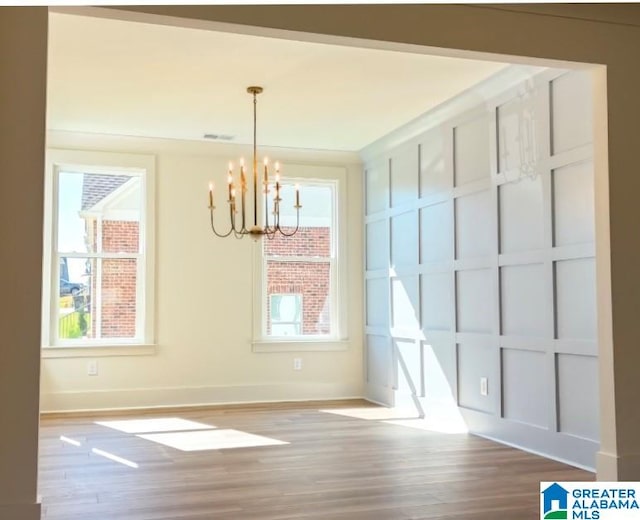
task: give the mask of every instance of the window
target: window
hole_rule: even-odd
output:
[[[323,180],[298,177],[285,179],[281,191],[281,226],[290,233],[295,227],[296,219],[293,207],[295,184],[299,185],[302,208],[298,233],[291,237],[285,237],[277,234],[271,239],[265,237],[256,245],[259,250],[257,273],[260,279],[256,285],[259,289],[255,299],[260,303],[255,315],[259,317],[256,327],[256,343],[299,342],[335,342],[343,337],[344,319],[339,319],[339,308],[343,299],[343,291],[340,284],[343,261],[339,254],[341,239],[339,235],[338,179]]]
[[[48,174],[45,249],[48,258],[45,264],[45,286],[48,296],[43,315],[43,339],[51,346],[93,346],[142,344],[151,342],[151,313],[147,307],[152,288],[148,287],[147,280],[151,280],[149,201],[149,168],[119,166],[117,154],[95,154],[94,161],[105,155],[107,164],[80,162],[51,162]],[[79,153],[85,161],[92,153],[66,152],[65,158],[71,159]]]

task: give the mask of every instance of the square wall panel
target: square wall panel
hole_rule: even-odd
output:
[[[581,340],[590,340],[595,341],[597,337],[596,286],[595,273],[595,259],[591,258],[559,261],[555,263],[556,295],[556,307],[557,319],[556,326],[558,339]]]
[[[420,188],[422,197],[443,193],[449,191],[453,186],[451,175],[447,169],[445,160],[446,146],[444,129],[437,128],[426,133],[424,137],[420,142]]]
[[[551,280],[545,279],[545,272],[543,264],[525,264],[521,265],[504,266],[500,268],[501,290],[501,318],[502,334],[532,337],[546,337],[551,339],[551,331],[547,321],[548,297],[551,293]]]
[[[595,441],[599,441],[599,402],[598,379],[598,361],[597,357],[562,354],[557,354],[557,368],[558,420],[560,432]]]
[[[384,219],[379,221],[373,222],[366,224],[366,266],[367,270],[387,269],[389,265],[389,245],[388,220]]]
[[[431,205],[420,209],[420,262],[424,263],[445,262],[453,260],[453,228],[452,224],[453,214],[453,205],[449,202],[444,202]]]
[[[549,385],[554,380],[547,371],[546,354],[542,352],[510,349],[502,349],[502,384],[503,416],[507,419],[544,428],[548,428],[549,416]]]
[[[418,276],[404,276],[404,277],[391,278],[392,323],[394,328],[406,330],[416,331],[420,330],[419,317]]]
[[[396,357],[395,355],[396,364],[395,362],[397,389],[404,393],[419,396],[423,396],[422,379],[422,354],[420,345],[414,341],[406,340],[394,340]]]
[[[454,168],[455,186],[461,186],[467,183],[490,177],[490,142],[491,134],[488,113],[460,125],[454,128]]]
[[[494,251],[494,237],[496,233],[494,226],[494,218],[495,210],[493,206],[490,191],[487,190],[460,197],[455,199],[455,227],[456,259],[464,259],[491,255]]]
[[[426,340],[422,342],[422,350],[425,396],[431,400],[446,402],[450,402],[455,398],[456,380],[456,347],[454,341],[440,340]]]
[[[390,387],[391,348],[390,339],[382,336],[368,335],[366,338],[367,382],[372,385],[386,387]]]
[[[383,160],[374,163],[368,164],[365,168],[366,213],[369,215],[387,209],[389,204],[389,164],[387,160]]]
[[[552,148],[554,154],[570,150],[588,144],[592,142],[593,114],[592,108],[593,102],[592,82],[589,71],[571,71],[551,81]]]
[[[431,273],[421,275],[421,325],[424,330],[451,330],[452,323],[453,303],[453,290],[452,275],[449,273]]]
[[[511,253],[539,249],[544,246],[543,235],[544,224],[543,187],[541,175],[499,186],[500,253]]]
[[[392,267],[397,267],[416,266],[418,262],[418,214],[415,210],[395,216],[391,218],[391,261]]]
[[[474,270],[457,271],[456,278],[457,331],[472,333],[492,333],[494,329],[495,303],[495,296],[493,274],[492,269],[478,269]]]
[[[589,243],[594,241],[595,234],[593,163],[590,161],[573,164],[553,170],[554,214],[554,237],[556,246],[581,243]]]
[[[371,278],[366,280],[366,323],[370,326],[388,326],[389,320],[388,316],[389,310],[388,304],[389,300],[388,287],[389,281],[387,277],[381,278]]]
[[[391,177],[391,205],[395,207],[415,201],[418,197],[419,167],[419,149],[417,144],[411,144],[400,147],[392,156],[390,165]]]
[[[458,378],[458,401],[460,406],[485,412],[491,413],[495,411],[495,401],[494,396],[498,389],[496,374],[494,350],[488,346],[470,343],[457,344]],[[488,378],[488,395],[481,395],[481,378]]]

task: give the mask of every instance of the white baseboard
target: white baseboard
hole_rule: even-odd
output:
[[[362,398],[362,386],[358,383],[287,383],[279,384],[155,388],[61,392],[50,392],[41,394],[41,412],[46,413],[149,408],[200,406],[222,404],[232,404],[295,401],[305,401]]]
[[[488,440],[514,448],[548,459],[581,469],[588,472],[595,473],[595,468],[591,466],[586,465],[552,454],[542,451],[529,448],[523,445],[506,441],[500,438],[470,431],[471,434]]]

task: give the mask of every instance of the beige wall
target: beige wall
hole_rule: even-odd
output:
[[[207,208],[207,186],[211,179],[223,185],[228,161],[247,153],[235,147],[203,143],[50,133],[47,144],[50,148],[150,154],[155,156],[156,216],[155,353],[132,356],[97,356],[85,351],[68,358],[67,351],[47,349],[42,367],[42,410],[68,410],[254,401],[342,398],[362,395],[361,247],[361,168],[356,154],[290,153],[280,150],[268,154],[283,162],[283,174],[296,172],[294,164],[343,165],[348,169],[347,204],[348,248],[344,255],[348,262],[349,322],[349,340],[336,346],[344,350],[303,352],[253,352],[251,343],[252,329],[252,265],[254,250],[252,240],[218,239],[210,232]],[[87,376],[88,359],[98,359],[98,376]],[[293,357],[303,358],[303,371],[293,371]]]

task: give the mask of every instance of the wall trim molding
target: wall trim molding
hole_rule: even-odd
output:
[[[531,436],[532,426],[514,421],[496,417],[481,411],[459,408],[466,423],[473,423],[473,428],[468,433],[502,444],[558,461],[588,471],[595,472],[597,464],[594,455],[599,445],[598,441],[582,438],[559,432],[555,432],[550,429],[538,429],[535,436]]]
[[[96,150],[101,150],[108,147],[119,152],[156,155],[162,153],[190,154],[225,158],[239,156],[250,151],[250,145],[231,143],[210,142],[203,140],[174,139],[85,132],[76,132],[51,129],[47,132],[47,149]],[[277,156],[280,161],[292,162],[296,161],[301,164],[321,164],[341,166],[350,165],[359,165],[361,161],[357,151],[321,150],[314,150],[298,148],[285,148],[261,146],[261,151],[266,154]]]
[[[360,382],[342,383],[311,383],[300,383],[218,386],[146,388],[113,390],[77,391],[43,393],[41,397],[41,413],[83,412],[140,409],[161,409],[165,408],[266,403],[328,400],[363,399],[363,390]]]

